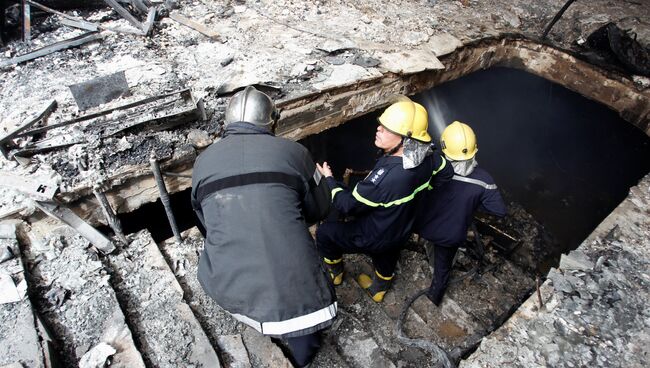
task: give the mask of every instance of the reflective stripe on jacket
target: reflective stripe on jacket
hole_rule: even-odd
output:
[[[462,244],[467,236],[467,231],[475,211],[480,210],[498,216],[504,216],[506,212],[506,207],[494,181],[490,175],[480,167],[476,167],[470,175],[466,176],[454,175],[453,180],[445,184],[438,190],[431,193],[427,193],[419,204],[414,230],[418,234],[437,245],[444,246],[456,246]]]
[[[449,180],[453,173],[451,166],[437,152],[429,156],[417,167],[410,169],[404,169],[402,165],[402,157],[394,156],[381,157],[369,175],[351,190],[344,187],[331,177],[327,178],[332,191],[333,205],[343,214],[355,216],[355,221],[360,227],[362,238],[358,240],[370,251],[379,251],[385,246],[390,246],[403,241],[410,235],[415,207],[415,198],[421,193],[438,186],[443,182]]]

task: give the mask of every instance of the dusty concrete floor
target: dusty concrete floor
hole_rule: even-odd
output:
[[[340,1],[178,1],[179,9],[162,8],[150,37],[102,32],[102,40],[0,69],[0,137],[38,114],[54,98],[59,106],[46,123],[51,124],[162,93],[191,88],[195,96],[205,101],[207,121],[192,121],[170,130],[139,132],[104,138],[81,124],[48,132],[47,139],[83,138],[85,142],[31,157],[28,162],[0,159],[0,172],[59,184],[60,194],[56,197],[73,205],[73,210],[91,221],[102,220],[101,212],[86,202],[72,202],[87,195],[96,183],[115,188],[110,202],[122,212],[158,196],[151,178],[134,183],[132,178],[150,177],[148,159],[152,151],[179,171],[187,168],[196,153],[218,136],[224,104],[232,91],[249,84],[266,84],[265,90],[282,103],[315,93],[327,96],[330,91],[348,87],[352,95],[370,84],[430,70],[442,80],[459,76],[471,69],[451,68],[474,59],[479,68],[499,47],[477,48],[476,55],[462,53],[471,45],[510,35],[536,41],[552,17],[565,1],[366,1],[361,4]],[[158,301],[130,297],[117,286],[107,289],[105,277],[111,267],[121,269],[140,249],[126,250],[113,260],[85,272],[66,272],[70,277],[35,275],[33,288],[47,287],[49,300],[37,292],[31,299],[41,310],[52,308],[49,318],[63,327],[52,332],[79,343],[57,347],[75,361],[110,356],[101,341],[121,346],[125,366],[156,365],[158,355],[140,356],[138,351],[160,352],[160,360],[173,365],[164,345],[145,346],[148,334],[132,326],[110,336],[92,329],[67,331],[65,321],[78,321],[82,326],[96,325],[93,321],[84,322],[74,307],[83,300],[100,303],[118,327],[135,317],[128,306]],[[379,325],[393,317],[400,299],[395,300],[395,305],[376,311],[350,282],[341,291],[346,307],[324,350],[332,353],[319,355],[319,366],[371,366],[380,362],[385,365],[408,366],[408,362],[430,362],[430,356],[420,350],[400,349],[390,341],[390,332],[369,330],[363,321],[375,321]],[[602,62],[582,42],[590,33],[610,20],[637,33],[639,41],[647,47],[650,43],[650,3],[647,0],[574,2],[544,42],[562,54],[598,63]],[[190,297],[180,304],[189,306],[197,317],[182,326],[191,332],[199,325],[206,333],[193,338],[208,342],[200,354],[189,350],[178,352],[199,359],[208,359],[214,347],[224,363],[280,366],[288,364],[276,346],[225,320],[213,325],[203,316],[221,315],[214,306],[202,307],[206,301]],[[580,333],[571,335],[558,351],[553,342],[563,330],[545,329],[544,346],[525,347],[526,351],[544,351],[545,353],[514,357],[521,366],[557,364],[557,354],[570,352],[572,365],[597,364],[606,366],[611,360],[599,360],[599,356],[592,352],[602,349],[615,358],[629,358],[624,351],[633,340],[624,330],[599,345]],[[638,126],[650,132],[650,82],[647,78],[627,75],[621,68],[605,65],[607,71],[596,69],[595,74],[583,74],[584,80],[563,81],[561,69],[556,79],[584,92],[609,85],[620,86],[620,94],[609,93],[607,98],[641,105]],[[68,85],[124,70],[130,94],[97,108],[79,112]],[[60,25],[52,16],[42,26],[35,22],[34,39],[29,44],[14,41],[0,50],[0,62],[40,47],[81,34],[81,31]],[[422,304],[418,307],[427,328],[410,331],[424,335],[440,327],[454,337],[460,325],[466,332],[483,328],[479,317],[466,315],[453,302],[443,308],[444,317],[429,315]],[[40,215],[27,195],[14,188],[0,187],[1,217],[19,217],[35,225]],[[500,359],[509,355],[489,353],[491,344],[506,352],[518,344],[509,327],[498,330],[468,363],[497,366],[511,361]],[[76,247],[58,246],[56,237],[44,243],[44,253],[72,252],[81,263],[96,264],[93,248],[80,241]],[[213,40],[164,16],[174,11],[197,20],[219,33],[222,41]],[[107,26],[130,26],[109,9],[81,11],[76,14]],[[384,104],[388,93],[341,107],[351,117]],[[648,231],[631,225],[617,246],[604,245],[608,250],[636,245],[635,237]],[[648,325],[642,304],[627,310],[627,304],[613,304],[634,321]],[[89,295],[81,289],[80,295],[57,307],[66,292],[87,284],[99,292]],[[45,255],[33,265],[70,269]],[[554,63],[530,58],[530,69],[553,69]],[[561,295],[553,313],[569,313],[568,300]],[[180,290],[186,294],[195,286],[178,274]],[[641,345],[631,364],[648,364]],[[648,222],[647,201],[640,206],[639,223]],[[178,178],[171,186],[172,191],[183,189],[189,184]],[[178,251],[161,246],[168,260],[178,256]],[[586,75],[604,74],[603,83],[593,83]],[[143,193],[144,200],[126,205],[126,199]],[[382,350],[371,360],[357,353]],[[640,247],[635,262],[642,262],[647,247]],[[596,304],[605,314],[613,312],[610,304]],[[642,330],[635,337],[638,341],[648,341]],[[647,283],[639,282],[641,294],[647,293]],[[498,279],[490,278],[494,288],[503,287]],[[417,273],[409,274],[416,281],[426,279]],[[295,105],[283,121],[291,121]],[[581,360],[588,349],[593,359]],[[30,310],[29,304],[12,307]],[[523,54],[533,54],[536,50],[524,49]],[[30,139],[19,140],[18,145],[29,143]],[[151,322],[146,314],[137,318]],[[628,265],[617,258],[615,265]],[[67,280],[74,283],[58,289]]]

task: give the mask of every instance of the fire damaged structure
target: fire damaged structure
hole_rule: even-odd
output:
[[[335,176],[352,186],[374,166],[360,132],[374,129],[376,116],[397,95],[405,95],[427,107],[430,132],[435,141],[447,124],[467,119],[480,137],[481,165],[492,173],[508,205],[508,215],[502,220],[478,213],[453,267],[447,293],[438,307],[419,294],[431,284],[432,272],[422,239],[414,235],[402,251],[393,284],[381,303],[374,303],[355,280],[355,274],[373,273],[367,256],[346,256],[345,277],[336,289],[338,312],[311,367],[649,366],[648,300],[650,292],[650,2],[643,0],[599,1],[385,1],[249,1],[167,0],[43,1],[0,2],[0,206],[0,366],[15,367],[219,367],[291,367],[286,346],[237,321],[203,292],[196,275],[204,242],[190,206],[191,170],[198,154],[222,136],[226,104],[232,95],[250,85],[272,97],[280,112],[275,135],[301,142],[318,162],[335,161]],[[512,82],[522,74],[533,74],[528,82]],[[513,90],[499,100],[497,88]],[[562,103],[562,112],[548,112]],[[548,125],[535,127],[537,117]]]

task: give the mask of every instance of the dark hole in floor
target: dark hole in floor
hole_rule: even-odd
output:
[[[550,257],[538,260],[544,274],[550,266],[556,266],[560,255],[576,248],[584,239],[626,196],[630,187],[650,171],[650,138],[607,108],[559,85],[522,71],[503,68],[492,68],[447,83],[413,97],[429,109],[430,133],[437,138],[446,124],[459,120],[471,125],[477,134],[479,147],[478,162],[492,174],[507,200],[521,204],[549,233]],[[315,162],[330,162],[336,177],[341,178],[344,169],[366,170],[371,169],[378,154],[373,142],[379,111],[375,111],[340,126],[306,138],[300,142],[312,152]],[[148,228],[157,242],[173,236],[161,202],[157,201],[128,214],[120,215],[125,234]],[[198,224],[190,204],[190,189],[171,195],[172,206],[181,232]]]

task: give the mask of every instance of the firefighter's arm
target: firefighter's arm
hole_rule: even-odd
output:
[[[344,215],[359,215],[369,211],[381,205],[376,197],[379,195],[379,188],[368,179],[372,174],[362,181],[357,184],[352,191],[351,191],[333,178],[329,165],[325,162],[322,166],[318,165],[319,171],[325,176],[331,191],[332,202],[335,208]],[[377,175],[382,176],[383,171]]]
[[[480,211],[488,213],[494,215],[498,217],[504,217],[507,213],[507,209],[505,204],[499,191],[496,187],[492,189],[486,189],[483,193],[481,197],[481,202],[479,208]]]
[[[454,174],[453,168],[451,164],[442,156],[436,152],[434,152],[434,166],[435,168],[433,172],[430,180],[429,189],[434,189],[439,187],[451,180]]]

